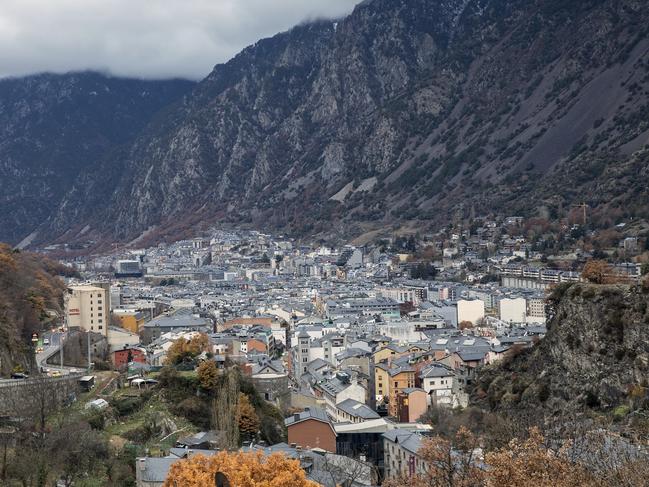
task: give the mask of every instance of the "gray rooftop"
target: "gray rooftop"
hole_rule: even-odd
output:
[[[287,426],[311,419],[331,424],[329,418],[324,410],[320,408],[308,408],[301,412],[293,414],[285,419],[285,425]]]
[[[351,399],[347,399],[343,401],[335,406],[339,409],[352,416],[361,418],[365,420],[376,419],[381,418],[378,414],[368,406],[355,400]]]

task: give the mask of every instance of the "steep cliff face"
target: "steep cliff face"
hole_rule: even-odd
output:
[[[602,286],[575,284],[555,291],[555,315],[549,324],[547,336],[532,351],[525,351],[497,366],[483,370],[474,391],[474,400],[498,412],[551,418],[591,411],[626,413],[635,410],[646,410],[649,406],[649,341],[646,334],[649,329],[649,288],[621,286]]]
[[[649,174],[649,13],[641,0],[376,0],[361,3],[346,19],[309,23],[250,46],[226,64],[218,65],[190,94],[140,131],[136,140],[81,172],[41,230],[41,235],[65,235],[66,239],[95,237],[128,240],[148,230],[155,235],[178,234],[199,223],[246,223],[307,235],[353,236],[370,229],[415,223],[419,226],[446,224],[450,214],[486,213],[495,210],[531,215],[558,216],[576,200],[584,200],[597,212],[631,216],[646,216],[649,189],[643,182]]]
[[[151,119],[152,115],[182,96],[192,87],[193,83],[182,81],[155,82],[112,78],[89,72],[63,75],[41,75],[22,78],[0,80],[0,218],[0,239],[16,242],[23,238],[49,217],[76,180],[80,172],[84,171],[102,184],[119,174],[119,168],[112,164],[100,172],[100,161],[121,145],[131,141]]]

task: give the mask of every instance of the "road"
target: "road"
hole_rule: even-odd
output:
[[[62,342],[64,342],[67,337],[67,332],[51,331],[42,334],[43,340],[48,339],[50,343],[48,346],[44,346],[42,352],[36,354],[36,361],[41,370],[59,371],[63,376],[71,373],[80,373],[84,370],[73,367],[65,367],[61,368],[60,364],[47,364],[47,360],[58,352]]]
[[[41,337],[43,340],[48,339],[50,342],[48,346],[44,346],[42,352],[36,354],[36,362],[40,370],[51,372],[59,372],[61,376],[66,376],[72,374],[81,374],[85,372],[85,369],[70,367],[62,367],[57,364],[47,364],[47,360],[58,352],[62,341],[64,342],[67,336],[67,332],[51,331],[42,333]],[[4,387],[21,383],[24,379],[0,379],[0,387]]]

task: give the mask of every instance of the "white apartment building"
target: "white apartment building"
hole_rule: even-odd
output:
[[[504,298],[499,301],[499,316],[501,320],[507,323],[526,323],[527,307],[527,301],[521,297],[519,298]]]
[[[470,322],[475,325],[485,317],[485,302],[479,299],[467,300],[462,299],[457,301],[457,321],[458,325],[464,321]]]
[[[545,300],[543,297],[534,297],[527,300],[527,319],[528,323],[546,323]]]
[[[109,309],[110,305],[109,296],[109,291],[103,288],[89,285],[82,285],[69,287],[65,296],[65,311],[66,321],[69,327],[74,327],[108,336],[108,329],[110,318],[110,314]]]

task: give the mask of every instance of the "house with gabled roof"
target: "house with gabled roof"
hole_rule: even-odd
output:
[[[307,408],[303,411],[292,415],[285,419],[285,426],[287,427],[288,441],[290,445],[298,446],[304,449],[318,448],[335,453],[336,451],[336,434],[331,421],[325,410],[318,408]]]

